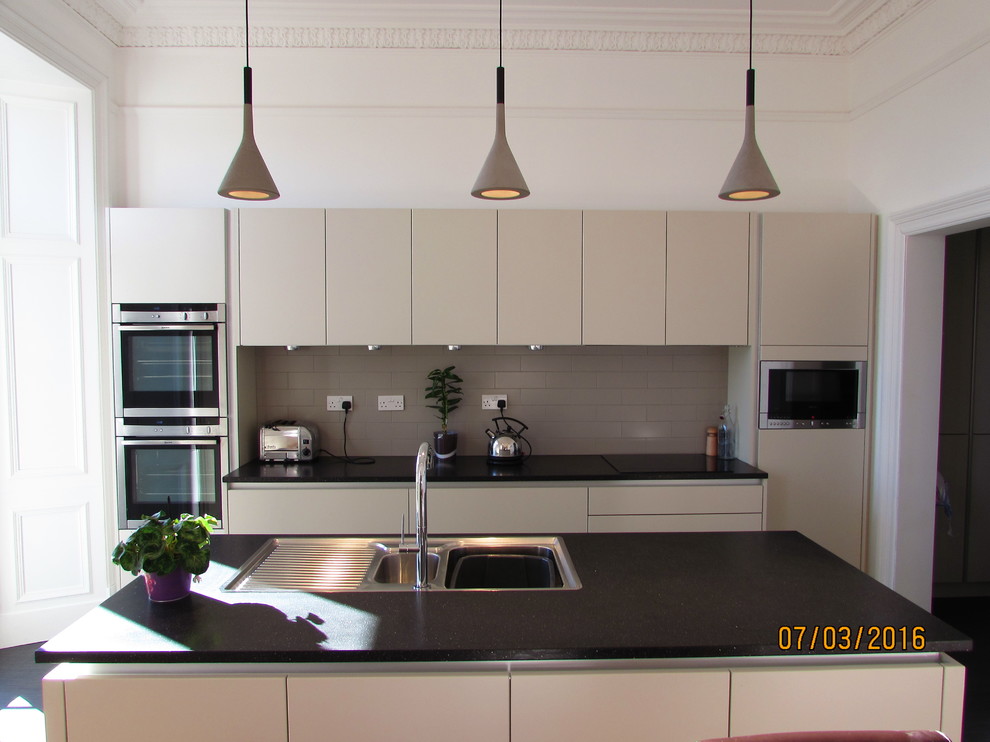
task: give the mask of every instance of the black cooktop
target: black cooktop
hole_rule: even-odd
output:
[[[694,475],[706,473],[722,473],[742,476],[765,477],[766,473],[738,459],[722,460],[700,454],[611,454],[602,457],[618,472],[625,474],[675,474]]]

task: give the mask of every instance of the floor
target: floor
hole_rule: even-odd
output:
[[[951,655],[967,667],[963,738],[967,742],[990,742],[990,597],[953,597],[934,599],[932,612],[938,617],[967,634],[974,640],[974,652]]]
[[[965,742],[990,742],[990,597],[960,597],[956,598],[937,598],[934,602],[933,613],[973,638],[976,648],[973,652],[955,655],[956,659],[967,667],[967,683],[963,735]],[[35,664],[33,652],[41,644],[32,644],[0,650],[0,742],[45,742],[41,716],[41,678],[51,669],[51,665]]]
[[[40,643],[0,650],[0,742],[44,742],[45,738],[43,723],[41,689],[41,678],[52,669],[51,665],[35,664],[34,652]]]

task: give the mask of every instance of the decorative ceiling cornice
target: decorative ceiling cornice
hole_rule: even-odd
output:
[[[257,47],[306,48],[470,50],[498,48],[498,36],[495,29],[422,27],[334,27],[323,25],[251,25],[251,45]],[[745,32],[699,31],[686,30],[656,31],[530,28],[513,28],[505,31],[504,47],[508,49],[610,52],[738,53],[748,50],[748,37]],[[244,45],[243,26],[229,25],[124,26],[98,0],[62,0],[118,47],[238,47]],[[917,7],[932,0],[885,0],[871,13],[845,33],[757,33],[754,37],[754,52],[781,55],[846,56],[854,53]]]

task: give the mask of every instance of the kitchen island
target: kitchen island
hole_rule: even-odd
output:
[[[959,739],[964,670],[944,653],[971,649],[970,639],[795,532],[562,535],[583,586],[574,590],[289,593],[222,591],[222,586],[265,541],[265,536],[217,536],[212,566],[190,597],[172,604],[149,604],[140,583],[133,582],[37,650],[38,661],[63,663],[44,682],[49,742],[125,739],[136,720],[108,718],[101,704],[135,703],[167,690],[168,704],[203,704],[221,724],[210,728],[211,739],[314,741],[355,735],[381,740],[393,733],[422,740],[455,734],[484,740],[590,739],[619,722],[632,738],[681,739],[817,726],[933,726]],[[142,728],[142,740],[167,739]]]

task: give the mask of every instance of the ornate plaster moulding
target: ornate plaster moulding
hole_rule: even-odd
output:
[[[602,15],[563,13],[558,21],[582,27],[552,28],[550,17],[543,21],[549,27],[507,28],[504,39],[505,49],[561,51],[698,53],[742,53],[749,47],[746,31],[701,30],[684,17],[671,24],[674,30],[660,31],[607,28]],[[462,23],[460,27],[400,25],[360,25],[338,26],[301,21],[295,23],[251,25],[251,45],[257,47],[379,49],[498,49],[498,37],[487,18],[477,29]],[[141,0],[62,0],[119,47],[243,47],[243,27],[237,24],[205,23],[197,25],[123,25],[116,17],[127,14],[120,9],[140,5]],[[844,56],[854,53],[917,7],[932,0],[879,0],[874,9],[845,31],[828,30],[758,33],[754,38],[754,53],[783,55]],[[617,26],[637,20],[623,16],[613,23]],[[599,28],[583,27],[597,22]]]

